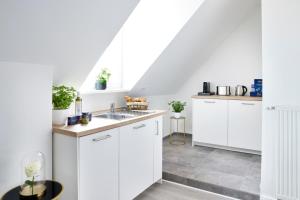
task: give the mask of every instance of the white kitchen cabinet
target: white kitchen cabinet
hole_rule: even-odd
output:
[[[240,151],[251,153],[259,153],[261,150],[262,118],[262,103],[258,100],[241,100],[211,99],[193,99],[193,144],[198,144]]]
[[[154,166],[153,171],[154,169],[153,176],[153,182],[156,182],[162,179],[162,147],[163,135],[162,118],[160,117],[155,119],[155,123],[156,129],[154,137],[154,156],[153,154],[154,160]]]
[[[229,109],[228,132],[228,146],[247,149],[261,151],[261,143],[262,121],[262,106],[260,101],[229,101]]]
[[[53,134],[53,178],[64,185],[64,191],[60,199],[65,200],[107,199],[116,200],[118,199],[118,184],[119,138],[119,129],[113,129],[101,132],[81,137],[73,137],[61,134]]]
[[[79,170],[80,168],[79,178],[80,200],[90,199],[101,199],[118,200],[118,167],[119,139],[118,128],[98,133],[83,137],[79,138]]]
[[[90,199],[101,200],[131,200],[150,186],[162,178],[162,116],[157,117],[109,130],[80,137],[73,137],[62,134],[54,133],[53,138],[53,178],[64,185],[64,191],[60,200],[86,200]]]
[[[193,101],[193,141],[198,142],[219,145],[227,145],[227,114],[228,112],[227,101],[214,99],[198,99]]]
[[[153,157],[154,147],[154,135],[156,131],[154,120],[147,120],[140,122],[136,123],[126,126],[120,128],[120,200],[132,200],[139,194],[147,188],[152,185],[153,181],[153,171],[154,161]]]

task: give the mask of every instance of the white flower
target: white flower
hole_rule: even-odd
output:
[[[31,177],[38,175],[40,171],[41,167],[41,162],[37,161],[33,161],[35,162],[29,163],[29,164],[25,166],[25,171],[26,175],[28,178]]]

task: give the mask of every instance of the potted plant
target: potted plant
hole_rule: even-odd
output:
[[[173,101],[169,102],[169,104],[172,108],[174,115],[175,118],[179,118],[181,117],[181,113],[184,109],[184,106],[186,106],[186,102],[176,101]]]
[[[107,68],[103,68],[97,77],[96,83],[95,86],[96,90],[105,90],[107,86],[107,83],[111,75],[111,74]]]
[[[74,100],[76,95],[76,91],[73,87],[69,87],[62,85],[60,86],[53,86],[52,91],[52,103],[53,107],[52,118],[52,123],[58,125],[64,125],[66,122],[68,116],[70,116],[70,106]]]

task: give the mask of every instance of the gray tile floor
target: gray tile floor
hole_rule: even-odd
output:
[[[261,157],[257,155],[235,152],[200,146],[196,146],[192,147],[191,142],[191,136],[188,136],[186,145],[170,145],[167,138],[164,139],[163,157],[163,170],[165,174],[170,174],[201,182],[210,184],[213,186],[218,186],[257,195],[259,194],[261,162]],[[244,198],[247,199],[254,199],[252,198]]]
[[[232,198],[221,196],[216,194],[210,193],[204,191],[198,190],[193,189],[170,183],[164,181],[162,185],[157,183],[155,184],[145,191],[134,200],[232,200]]]

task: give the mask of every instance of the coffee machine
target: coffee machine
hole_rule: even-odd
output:
[[[210,93],[210,82],[203,82],[203,93]]]
[[[203,82],[203,91],[198,93],[199,96],[203,96],[214,95],[215,93],[210,91],[210,82]]]

